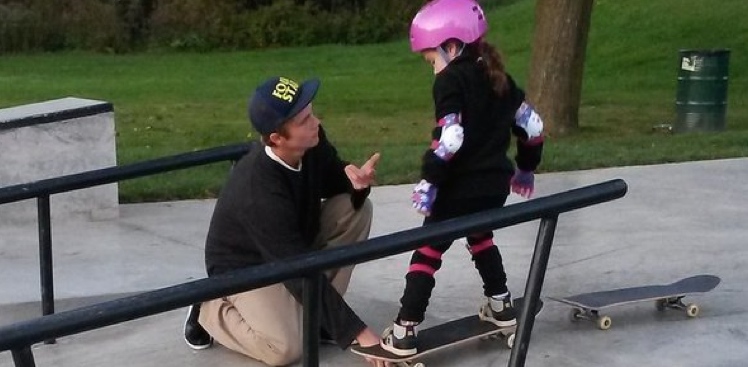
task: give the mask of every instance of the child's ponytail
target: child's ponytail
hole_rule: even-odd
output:
[[[477,42],[477,46],[478,54],[482,59],[489,77],[493,85],[493,88],[500,97],[507,91],[508,87],[507,77],[505,71],[505,66],[501,55],[495,47],[481,38]]]

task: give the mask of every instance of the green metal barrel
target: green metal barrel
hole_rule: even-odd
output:
[[[726,121],[729,49],[716,49],[714,50],[680,50],[680,62],[678,76],[676,106],[676,120],[673,132],[714,131],[724,130]]]

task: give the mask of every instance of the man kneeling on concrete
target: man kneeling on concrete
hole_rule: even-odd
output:
[[[205,258],[208,275],[212,276],[260,264],[279,261],[292,256],[349,244],[368,238],[372,217],[372,206],[367,198],[380,154],[375,154],[360,168],[341,160],[332,144],[328,141],[318,119],[312,111],[312,102],[320,83],[315,78],[300,84],[287,78],[277,77],[260,84],[250,102],[249,113],[252,125],[260,133],[264,144],[252,150],[236,164],[217,201],[206,241]],[[214,339],[226,347],[273,366],[287,365],[299,360],[302,353],[302,280],[294,280],[209,301],[191,309],[185,328],[185,340],[195,349],[208,348]],[[326,272],[328,282],[323,282],[321,315],[322,339],[327,339],[344,348],[355,342],[365,345],[379,344],[379,337],[367,327],[341,297],[347,290],[353,266]]]

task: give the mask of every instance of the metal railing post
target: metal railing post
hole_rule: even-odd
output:
[[[52,239],[51,236],[51,220],[50,195],[42,195],[37,198],[38,220],[39,248],[40,271],[42,315],[49,315],[54,313],[54,294],[53,271]],[[55,344],[55,339],[44,340],[46,344]]]
[[[319,367],[320,316],[321,284],[323,280],[324,275],[320,273],[315,274],[305,277],[303,281],[303,329],[304,333],[303,338],[303,367]]]
[[[31,351],[30,346],[27,346],[22,349],[15,349],[11,351],[14,363],[16,367],[35,367],[35,364],[33,354]]]
[[[533,255],[526,285],[524,297],[525,301],[520,312],[519,323],[513,348],[510,356],[509,367],[524,367],[529,346],[530,338],[535,319],[535,311],[540,298],[542,287],[557,223],[558,217],[557,214],[551,217],[545,217],[541,219]]]

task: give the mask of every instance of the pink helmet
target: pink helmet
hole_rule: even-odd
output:
[[[473,43],[486,33],[488,25],[482,9],[476,0],[433,0],[422,7],[412,21],[410,31],[410,42],[412,51],[417,52],[432,48],[436,48],[449,39],[458,39],[465,43]]]

